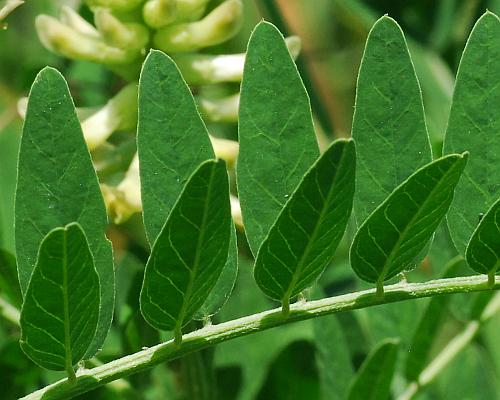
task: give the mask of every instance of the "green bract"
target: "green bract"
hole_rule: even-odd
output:
[[[335,142],[319,159],[306,174],[279,215],[258,252],[254,272],[256,282],[265,294],[282,302],[284,311],[287,312],[290,300],[315,281],[333,257],[336,248],[345,230],[351,212],[354,193],[355,161],[355,146],[352,140],[340,140]]]
[[[240,151],[237,166],[238,193],[241,205],[246,235],[253,254],[256,255],[260,246],[264,240],[282,208],[304,174],[317,157],[318,150],[308,97],[295,65],[288,51],[282,35],[272,24],[262,22],[255,29],[249,41],[242,84],[239,114],[239,131]]]
[[[380,287],[387,280],[395,276],[409,266],[426,244],[445,215],[453,198],[453,193],[467,160],[467,154],[460,155],[450,155],[437,160],[420,169],[394,190],[388,198],[368,217],[359,229],[353,242],[350,253],[351,266],[359,277],[369,282],[376,283]]]
[[[227,171],[223,161],[205,161],[191,176],[156,240],[146,267],[140,298],[141,311],[145,319],[153,326],[158,329],[175,331],[176,340],[180,341],[181,329],[192,317],[205,301],[216,282],[227,260],[231,231],[231,219]]]
[[[26,294],[30,278],[35,265],[39,246],[45,235],[53,229],[74,222],[78,222],[87,236],[101,285],[100,290],[101,308],[97,333],[85,357],[92,357],[101,346],[108,332],[112,318],[115,294],[113,261],[111,244],[106,237],[107,217],[105,207],[97,179],[66,82],[59,72],[51,68],[45,68],[38,75],[31,89],[26,117],[20,147],[15,207],[15,234],[19,281],[23,294]]]
[[[84,357],[95,335],[99,317],[100,302],[99,297],[100,289],[99,279],[85,234],[78,224],[74,223],[62,228],[57,228],[48,233],[42,241],[36,264],[27,289],[21,314],[21,348],[36,363],[46,368],[56,370],[66,370],[69,376],[74,378],[73,366]]]

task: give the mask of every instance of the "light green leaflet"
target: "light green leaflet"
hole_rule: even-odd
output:
[[[288,51],[282,35],[273,25],[262,21],[255,29],[249,41],[241,89],[241,97],[239,113],[239,133],[240,149],[237,166],[237,176],[238,190],[246,234],[252,253],[256,255],[258,250],[287,200],[305,173],[318,156],[318,150],[308,97],[295,65]]]
[[[466,250],[466,260],[470,267],[477,272],[489,275],[490,283],[494,283],[494,276],[500,267],[500,197],[492,206],[488,212],[483,216],[478,226],[474,232]]]
[[[467,42],[458,70],[451,109],[444,144],[444,154],[470,151],[470,159],[464,172],[464,176],[456,190],[455,197],[447,217],[448,224],[453,241],[458,251],[464,256],[467,244],[478,223],[478,215],[485,213],[500,196],[500,87],[498,83],[500,79],[500,19],[490,12],[486,12],[475,25]]]
[[[101,308],[96,336],[85,357],[89,358],[95,354],[101,346],[110,327],[114,306],[114,273],[111,243],[106,238],[107,219],[106,210],[98,182],[66,82],[57,69],[45,68],[38,75],[31,89],[20,148],[15,206],[15,235],[19,280],[23,295],[26,291],[31,274],[34,269],[39,246],[44,236],[53,229],[74,222],[78,222],[87,236],[101,284],[100,288]]]
[[[198,112],[192,95],[174,62],[163,52],[152,50],[146,59],[141,73],[139,85],[139,115],[137,141],[139,155],[144,224],[148,239],[152,245],[159,233],[187,180],[203,161],[215,158],[207,130]],[[231,293],[237,274],[237,246],[235,233],[230,245],[230,255],[218,282],[215,288],[197,315],[201,319],[217,313]]]
[[[393,191],[389,197],[368,217],[359,229],[351,247],[350,254],[351,266],[359,277],[366,281],[376,283],[378,288],[382,288],[383,282],[395,276],[408,267],[430,239],[447,211],[452,200],[455,187],[458,182],[467,160],[467,153],[460,155],[451,155],[443,157],[425,166],[417,171]]]
[[[352,136],[356,141],[358,163],[356,180],[357,190],[354,206],[355,216],[359,226],[368,216],[394,189],[417,169],[431,161],[431,150],[426,127],[421,94],[419,85],[402,31],[397,23],[385,15],[373,25],[368,37],[358,77],[355,110],[353,119]]]
[[[422,316],[414,332],[406,358],[405,367],[405,377],[409,382],[416,381],[428,362],[429,358],[435,339],[439,337],[439,332],[443,327],[442,322],[447,311],[447,306],[452,296],[437,296],[430,299]],[[455,259],[451,260],[445,268],[445,272],[442,278],[450,278],[460,276],[459,271],[465,265],[465,261],[461,256],[457,256]]]
[[[21,313],[21,348],[34,362],[43,367],[54,370],[67,370],[69,377],[74,377],[73,366],[83,358],[96,332],[99,313],[99,279],[85,234],[77,223],[72,223],[63,228],[56,228],[47,234],[41,244],[36,265],[29,283]]]
[[[347,400],[374,400],[389,399],[392,380],[395,370],[399,346],[399,342],[393,339],[389,339],[382,342],[369,354],[358,372],[355,376],[349,390]]]
[[[224,161],[205,161],[191,176],[154,244],[146,268],[140,298],[141,311],[147,322],[157,329],[174,331],[177,342],[181,339],[181,327],[187,323],[206,300],[210,292],[216,283],[227,259],[231,232],[231,215],[229,199],[228,177]]]
[[[336,140],[308,171],[283,209],[258,252],[254,272],[255,280],[262,291],[272,298],[282,301],[283,311],[287,312],[290,300],[315,281],[333,257],[336,248],[343,235],[351,212],[354,193],[355,165],[356,161],[355,146],[353,140]]]

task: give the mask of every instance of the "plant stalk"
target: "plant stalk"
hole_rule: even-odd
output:
[[[182,343],[178,344],[171,340],[113,361],[95,368],[78,372],[76,382],[71,385],[64,379],[30,394],[22,399],[29,400],[42,399],[68,399],[95,389],[113,381],[142,371],[164,362],[169,361],[228,340],[263,331],[274,327],[335,313],[365,308],[377,305],[440,295],[460,293],[486,291],[490,289],[485,275],[434,280],[423,283],[400,283],[384,287],[384,297],[380,298],[374,289],[365,290],[319,300],[292,304],[288,318],[282,318],[282,307],[219,324],[207,326],[183,336]],[[500,279],[497,279],[492,289],[496,290],[500,289]]]

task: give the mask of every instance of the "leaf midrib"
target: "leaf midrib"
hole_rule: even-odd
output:
[[[197,242],[195,254],[195,259],[193,264],[193,268],[190,272],[188,286],[187,286],[183,302],[175,328],[178,332],[182,327],[185,314],[192,292],[194,284],[194,277],[195,277],[199,267],[202,245],[204,242],[206,232],[205,228],[208,217],[208,211],[212,189],[212,184],[217,165],[218,164],[214,164],[211,169],[209,183],[207,186],[207,193],[208,195],[203,208],[203,214],[202,223],[200,227],[200,234]]]
[[[453,172],[457,164],[457,161],[463,160],[463,156],[460,156],[442,177],[438,181],[434,186],[434,187],[419,208],[417,212],[410,220],[403,230],[398,239],[396,243],[385,262],[379,278],[378,277],[377,283],[381,283],[385,280],[385,276],[389,267],[398,251],[403,241],[402,239],[406,236],[407,232],[414,222],[420,215],[421,211],[427,204],[430,198],[432,197],[436,190],[441,184],[445,178],[449,176],[451,172]]]
[[[289,285],[287,290],[282,298],[282,302],[288,302],[298,280],[298,277],[301,273],[304,267],[304,263],[308,256],[318,233],[318,228],[323,220],[325,211],[328,208],[324,206],[328,205],[337,182],[339,178],[339,173],[340,168],[344,161],[345,156],[347,147],[349,145],[349,141],[345,141],[344,146],[342,150],[342,154],[340,158],[335,176],[330,187],[329,191],[322,208],[320,215],[317,220],[312,234],[310,239],[307,244],[304,252],[297,265],[295,272],[292,277],[292,280]],[[301,181],[297,189],[299,189],[303,181]],[[293,199],[293,196],[290,198]]]

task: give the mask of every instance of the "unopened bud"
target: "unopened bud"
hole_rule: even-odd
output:
[[[224,55],[190,54],[179,54],[173,57],[180,70],[181,70],[184,78],[189,84],[210,84],[224,82],[240,82],[242,78],[245,60],[245,53],[240,54]],[[300,39],[296,36],[292,36],[285,39],[286,44],[292,57],[296,59],[300,51]]]
[[[225,160],[229,168],[233,167],[237,159],[239,151],[239,143],[236,141],[221,138],[217,138],[211,135],[210,134],[210,138],[216,157]]]
[[[120,12],[133,10],[141,5],[145,0],[85,0],[86,4],[91,8],[95,8],[102,7],[111,9],[115,11],[120,11]]]
[[[169,53],[188,52],[211,46],[216,45],[230,39],[237,33],[241,25],[243,16],[243,6],[240,0],[227,0],[216,8],[201,20],[196,22],[175,24],[158,30],[154,37],[154,45],[159,49]]]
[[[71,59],[77,59],[91,61],[104,64],[125,64],[134,61],[138,56],[137,51],[130,52],[130,51],[110,46],[100,39],[87,35],[81,33],[52,17],[45,15],[39,15],[36,19],[35,24],[40,39],[43,45],[50,50]]]
[[[164,27],[168,25],[173,22],[176,18],[176,14],[177,6],[176,0],[148,0],[143,7],[143,16],[145,23],[151,27],[156,29]]]
[[[118,224],[126,221],[133,214],[142,210],[140,190],[139,161],[136,153],[126,173],[125,177],[117,187],[113,187],[106,185],[101,185],[101,189],[108,212],[114,223]]]
[[[195,21],[202,17],[206,9],[207,5],[210,0],[177,0],[177,21],[181,22],[190,21]]]
[[[201,96],[197,97],[198,105],[203,116],[208,120],[212,122],[227,122],[225,123],[237,122],[238,118],[238,112],[240,96],[239,93],[223,98],[212,98]]]
[[[147,28],[140,24],[136,23],[124,23],[114,16],[108,8],[96,8],[94,11],[94,17],[96,26],[105,41],[110,45],[129,50],[135,49],[141,51],[143,51],[149,40],[149,33]]]
[[[93,25],[92,25],[83,18],[74,10],[68,6],[62,6],[60,14],[60,21],[65,25],[72,28],[76,31],[85,35],[99,39],[100,35]]]
[[[82,123],[82,130],[89,150],[92,150],[105,142],[114,131],[134,130],[137,123],[137,84],[133,83],[126,86],[103,107],[94,114],[87,118]]]

